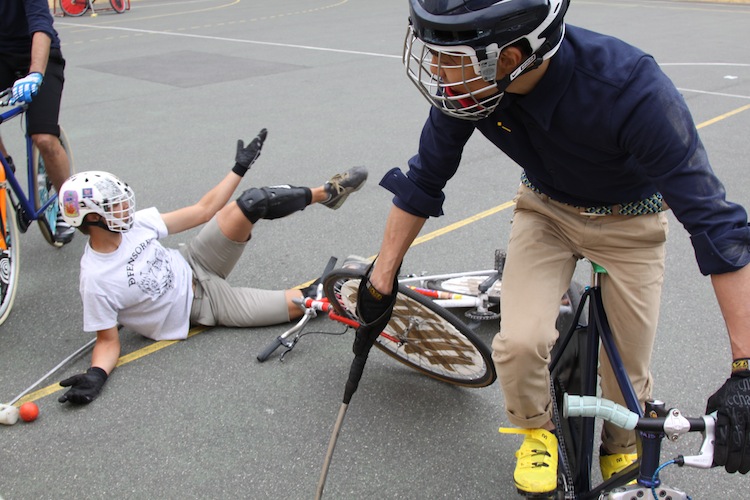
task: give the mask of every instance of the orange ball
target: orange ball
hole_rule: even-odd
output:
[[[37,405],[33,402],[26,402],[20,406],[19,410],[19,414],[21,418],[26,422],[30,422],[35,421],[39,414],[39,409]]]

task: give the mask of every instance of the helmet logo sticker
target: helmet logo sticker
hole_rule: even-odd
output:
[[[108,179],[102,179],[94,184],[97,188],[105,199],[110,199],[118,197],[120,194],[120,190],[116,184],[112,180]]]
[[[82,196],[85,198],[93,198],[93,192],[92,188],[83,188],[82,191]]]
[[[77,192],[73,190],[63,192],[63,205],[64,215],[67,217],[74,218],[79,216],[79,203],[78,199]]]

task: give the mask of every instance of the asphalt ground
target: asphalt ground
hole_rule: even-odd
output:
[[[231,281],[258,287],[285,288],[303,284],[318,276],[330,255],[375,254],[392,197],[377,184],[387,169],[403,165],[414,152],[428,106],[405,77],[400,60],[408,10],[405,0],[275,0],[133,0],[131,10],[121,15],[102,10],[97,17],[55,18],[68,66],[61,120],[73,145],[76,170],[110,170],[134,186],[140,208],[155,205],[166,211],[194,202],[232,166],[236,139],[250,139],[264,126],[270,130],[263,154],[241,186],[276,184],[316,185],[355,164],[369,167],[370,181],[337,212],[318,206],[282,220],[261,223]],[[0,428],[0,496],[6,499],[191,498],[313,499],[350,364],[352,336],[308,335],[283,361],[256,362],[255,355],[289,325],[255,329],[214,328],[177,343],[154,343],[125,330],[121,335],[124,357],[97,400],[84,408],[58,404],[59,380],[86,369],[91,355],[87,352],[41,383],[28,396],[42,409],[38,421]],[[342,427],[325,488],[325,498],[474,498],[515,498],[512,476],[518,439],[497,434],[498,426],[508,425],[498,384],[474,391],[431,381],[374,351]],[[750,14],[749,5],[661,1],[575,0],[569,10],[568,22],[615,35],[652,52],[687,98],[716,171],[725,182],[730,199],[750,206],[747,159],[750,155],[750,62],[745,41]],[[33,227],[22,238],[21,282],[13,314],[0,329],[0,401],[11,400],[94,336],[82,331],[77,265],[86,239],[80,236],[61,250],[52,249]],[[730,358],[726,334],[708,279],[699,274],[686,231],[673,219],[660,328],[654,355],[655,396],[695,416],[727,375]],[[492,267],[494,250],[507,244],[511,209],[507,207],[518,184],[519,169],[476,134],[466,149],[462,167],[446,191],[445,216],[427,223],[422,241],[411,250],[402,268],[407,272],[446,272]],[[748,478],[719,471],[669,468],[660,477],[697,498],[744,498]],[[698,441],[691,438],[666,445],[665,455],[698,453]],[[321,317],[310,323],[309,331],[341,332],[339,325]],[[2,126],[3,138],[18,152],[12,137],[19,127]],[[169,237],[169,247],[187,241],[195,232]],[[496,325],[484,325],[479,335],[489,343]],[[585,281],[588,272],[583,264],[577,275]]]

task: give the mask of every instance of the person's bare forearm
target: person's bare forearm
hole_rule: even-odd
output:
[[[387,220],[380,251],[370,281],[377,290],[385,294],[391,293],[394,279],[406,253],[425,223],[427,219],[410,214],[393,205]]]
[[[120,349],[119,330],[115,327],[110,329],[97,332],[97,339],[93,350],[91,366],[100,368],[108,374],[112,372],[119,358],[121,347]]]
[[[208,220],[227,204],[234,193],[242,178],[234,172],[229,172],[222,181],[209,191],[200,199],[196,205],[202,208],[205,212],[204,221]]]
[[[733,359],[750,358],[750,299],[750,265],[734,272],[710,276],[723,315],[730,338]]]
[[[31,59],[30,64],[29,73],[37,72],[43,75],[45,74],[48,62],[51,42],[49,35],[43,32],[34,32],[32,39]]]

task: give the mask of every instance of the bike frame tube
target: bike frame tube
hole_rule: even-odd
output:
[[[451,273],[420,276],[410,276],[397,279],[402,284],[418,283],[422,281],[435,280],[441,280],[459,277],[470,276],[478,276],[491,275],[497,271],[493,269],[488,270],[470,271],[467,272]]]
[[[53,195],[38,211],[33,207],[31,194],[35,192],[36,188],[36,179],[34,178],[32,165],[33,159],[33,143],[29,135],[24,134],[26,144],[27,172],[28,191],[25,193],[14,173],[3,157],[0,159],[5,173],[6,181],[17,197],[22,209],[20,213],[27,225],[32,221],[37,220],[46,210],[52,203],[57,201],[57,194]],[[23,113],[25,108],[19,106],[9,110],[0,114],[0,124]],[[28,192],[30,196],[25,195]]]
[[[2,236],[0,239],[0,250],[4,251],[8,249],[6,240],[7,234],[7,219],[8,215],[7,204],[7,185],[4,167],[0,172],[0,229]],[[4,162],[3,158],[0,159]],[[13,237],[17,237],[14,234]]]
[[[597,396],[599,347],[600,342],[612,366],[620,390],[629,409],[643,416],[643,411],[627,374],[623,366],[621,357],[616,347],[611,329],[608,323],[603,303],[601,289],[601,276],[606,272],[595,269],[592,280],[592,285],[583,293],[573,324],[562,340],[560,349],[550,364],[550,370],[554,370],[565,348],[577,329],[577,323],[588,300],[589,322],[586,328],[586,346],[585,357],[580,360],[582,375],[582,395]],[[574,481],[574,487],[580,498],[598,498],[601,493],[608,490],[612,484],[617,483],[624,477],[630,480],[638,476],[635,465],[591,489],[591,470],[593,462],[593,452],[595,425],[595,418],[585,416],[582,420],[582,425],[576,462],[578,466]]]

